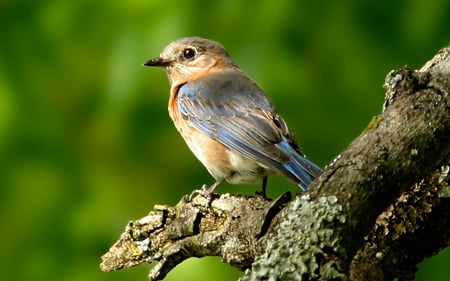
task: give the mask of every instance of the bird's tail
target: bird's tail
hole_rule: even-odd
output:
[[[284,174],[296,182],[302,189],[306,189],[307,187],[322,171],[318,166],[313,163],[304,156],[300,154],[297,150],[295,150],[287,140],[283,138],[278,145],[281,150],[289,156],[290,161],[282,164],[283,168],[286,170]]]

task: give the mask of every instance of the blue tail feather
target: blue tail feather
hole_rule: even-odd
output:
[[[282,164],[285,169],[297,179],[298,184],[301,188],[306,189],[307,187],[322,171],[319,167],[303,156],[297,151],[292,147],[286,139],[282,138],[281,142],[277,144],[281,150],[289,156],[290,161]]]

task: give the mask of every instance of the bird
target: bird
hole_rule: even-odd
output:
[[[172,42],[163,49],[159,56],[145,62],[143,66],[160,67],[166,71],[170,85],[170,94],[168,106],[169,114],[176,128],[192,152],[205,167],[215,180],[214,185],[202,185],[201,194],[210,196],[220,184],[226,181],[232,184],[254,183],[262,179],[262,193],[265,197],[268,175],[279,173],[304,189],[323,171],[315,164],[306,158],[283,118],[278,114],[274,105],[265,92],[238,67],[223,46],[217,42],[199,37],[185,37]]]

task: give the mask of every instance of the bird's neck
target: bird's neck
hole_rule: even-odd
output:
[[[204,67],[201,71],[195,71],[188,73],[174,72],[168,73],[169,80],[171,85],[171,90],[176,89],[182,85],[199,79],[200,78],[214,73],[219,71],[230,70],[234,69],[239,70],[237,67],[225,67],[216,65],[205,69]]]

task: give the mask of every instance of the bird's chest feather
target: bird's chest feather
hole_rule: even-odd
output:
[[[172,119],[175,126],[192,152],[207,169],[214,178],[223,178],[232,183],[249,183],[254,182],[267,173],[266,169],[256,162],[247,158],[236,152],[229,149],[229,148],[193,127],[180,113],[176,98],[176,93],[173,93],[169,101],[169,114]]]
[[[227,152],[228,148],[222,144],[191,126],[189,120],[186,120],[180,113],[176,99],[176,94],[173,94],[169,101],[169,114],[172,119],[175,126],[183,138],[190,149],[194,154],[208,169],[213,166],[224,167],[224,168],[230,165],[229,156]]]

